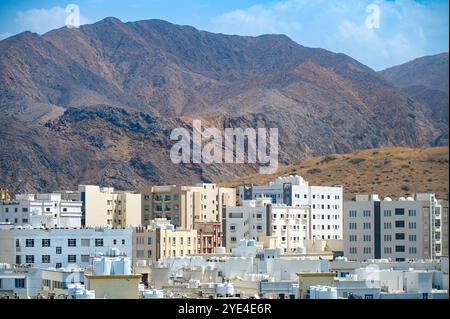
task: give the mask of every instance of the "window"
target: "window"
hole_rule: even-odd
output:
[[[357,235],[350,235],[349,237],[349,241],[353,242],[357,241]]]
[[[76,255],[68,255],[68,263],[76,263]]]
[[[405,238],[405,234],[403,233],[396,233],[395,235],[395,239],[398,240],[404,240]]]
[[[16,264],[21,264],[22,263],[21,260],[21,256],[20,255],[16,255]]]
[[[34,247],[34,239],[26,239],[26,247]]]
[[[371,229],[371,223],[363,223],[363,229]]]
[[[384,235],[384,241],[392,241],[392,235]]]
[[[231,242],[236,242],[236,237],[231,237],[230,241],[231,239]]]
[[[22,212],[28,212],[28,208],[24,207],[22,208]]]
[[[28,219],[27,218],[23,218],[22,221],[22,223],[28,223]]]
[[[34,255],[26,255],[26,263],[29,264],[34,263]]]
[[[167,194],[167,196],[166,194],[164,200],[166,201],[170,201],[171,199],[171,195]]]
[[[409,236],[409,241],[416,241],[417,240],[417,236],[415,235],[409,235],[408,238]]]
[[[147,240],[148,245],[152,245],[152,238],[150,237],[148,237]]]
[[[364,254],[370,254],[371,252],[371,247],[364,247],[363,250]]]
[[[369,210],[364,210],[363,213],[363,217],[370,217],[371,215],[371,211]]]
[[[62,268],[62,263],[56,263],[56,267],[57,269]]]
[[[367,242],[367,241],[371,241],[371,235],[364,235],[363,238],[363,240]]]
[[[42,239],[42,247],[50,247],[50,239]]]
[[[42,255],[42,263],[50,263],[50,255]]]
[[[416,216],[416,210],[408,210],[408,216]]]
[[[404,215],[404,209],[402,208],[396,208],[395,211],[395,215]]]
[[[25,279],[22,278],[18,279],[20,278],[16,278],[15,281],[15,288],[25,288]]]
[[[350,223],[349,225],[349,229],[357,229],[357,223]]]
[[[155,200],[158,201],[162,201],[163,196],[159,194],[157,195],[155,195]]]
[[[403,221],[395,221],[395,227],[398,228],[404,228],[405,226],[405,222]]]
[[[90,239],[81,239],[81,246],[84,247],[90,247]]]
[[[173,199],[174,200],[176,201],[179,200],[180,196],[179,194],[174,194]]]
[[[409,253],[412,254],[416,254],[417,252],[417,248],[415,247],[409,247]]]
[[[349,217],[357,217],[357,211],[355,210],[350,210],[349,213]]]
[[[84,263],[89,263],[89,257],[91,256],[87,255],[81,255],[81,262]]]
[[[56,254],[62,254],[62,247],[56,247]]]
[[[392,224],[390,223],[384,223],[384,229],[391,229],[392,228]]]
[[[391,254],[392,252],[392,247],[384,247],[384,253],[387,254]]]
[[[96,238],[95,241],[95,247],[103,247],[103,239]]]
[[[152,251],[150,250],[148,250],[147,254],[148,258],[151,258],[152,254]]]
[[[357,252],[357,247],[350,247],[349,252],[350,250],[350,254],[356,254]]]
[[[161,210],[162,212],[162,205],[156,205],[156,211],[160,212]]]
[[[122,239],[122,245],[125,245],[125,239]]]
[[[165,207],[165,211],[170,211],[171,209],[171,205],[170,204],[166,204]]]
[[[179,204],[175,204],[174,206],[174,210],[177,211],[179,211],[180,207],[179,208]]]
[[[405,246],[403,245],[399,245],[395,246],[395,252],[405,252]]]
[[[76,239],[68,239],[68,247],[76,247]]]
[[[416,229],[416,222],[410,222],[409,225],[409,229]]]
[[[384,217],[388,217],[392,216],[392,211],[390,210],[384,210]]]

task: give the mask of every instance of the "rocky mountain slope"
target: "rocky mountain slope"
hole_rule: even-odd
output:
[[[346,153],[362,149],[386,146],[427,146],[441,143],[446,128],[420,104],[371,69],[346,55],[302,46],[283,35],[267,35],[256,37],[244,37],[210,33],[158,20],[152,20],[124,23],[113,17],[75,29],[63,28],[49,32],[41,36],[28,32],[0,41],[0,112],[3,123],[0,127],[0,142],[3,148],[12,150],[1,155],[0,183],[16,190],[48,190],[54,187],[70,186],[80,182],[98,183],[128,188],[144,183],[224,179],[255,171],[256,166],[180,165],[176,167],[169,162],[168,153],[174,142],[168,139],[171,130],[180,126],[190,128],[193,118],[202,119],[204,124],[219,127],[277,127],[280,132],[280,163],[287,164],[306,158],[331,153]]]

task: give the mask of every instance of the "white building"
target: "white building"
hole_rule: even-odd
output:
[[[0,262],[12,264],[28,264],[36,268],[60,268],[75,265],[81,267],[85,267],[89,265],[92,257],[96,256],[98,253],[109,254],[112,248],[117,248],[122,253],[127,256],[132,256],[132,229],[110,229],[102,227],[87,229],[42,229],[38,228],[17,226],[14,228],[0,230]]]
[[[357,195],[355,201],[344,202],[344,251],[349,260],[360,261],[370,259],[380,259],[388,258],[398,261],[410,259],[432,259],[439,258],[448,248],[448,234],[444,234],[446,228],[448,232],[448,202],[438,201],[433,194],[417,194],[413,197],[401,198],[395,201],[388,197],[381,201],[377,195]]]
[[[279,177],[267,185],[262,186],[246,185],[240,186],[239,191],[239,197],[240,201],[263,198],[270,199],[272,203],[283,204],[303,208],[309,208],[310,212],[308,217],[309,221],[308,239],[342,239],[343,234],[342,223],[343,195],[343,190],[342,186],[312,186],[300,176],[296,175],[285,177]]]
[[[28,267],[13,267],[12,265],[5,263],[0,263],[0,297],[4,296],[10,298],[18,297],[21,298],[25,298],[37,295],[42,289],[42,274],[39,269]]]
[[[226,215],[223,220],[223,233],[227,250],[230,251],[238,246],[240,239],[250,239],[258,241],[262,241],[264,237],[273,236],[276,238],[276,247],[281,249],[285,252],[302,252],[304,247],[303,242],[308,236],[308,209],[303,207],[290,207],[283,204],[271,204],[270,199],[260,199],[256,200],[249,200],[242,201],[242,206],[234,207],[226,207]]]
[[[56,227],[67,227],[71,228],[76,227],[81,227],[82,205],[82,201],[65,200],[61,199],[61,194],[52,193],[50,194],[28,194],[16,195],[14,200],[0,201],[0,222],[9,223],[13,225],[23,225],[42,226],[51,228]]]

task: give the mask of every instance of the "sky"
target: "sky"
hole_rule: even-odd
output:
[[[318,47],[340,53],[344,53],[377,70],[404,63],[418,57],[449,51],[449,0],[222,0],[92,0],[68,1],[46,0],[35,1],[13,0],[1,0],[0,5],[0,40],[24,31],[30,31],[42,34],[50,30],[64,26],[70,13],[66,13],[66,7],[71,4],[75,4],[79,10],[80,24],[94,23],[106,17],[115,17],[124,22],[148,19],[162,19],[173,23],[193,26],[201,30],[220,33],[256,36],[263,34],[285,34],[301,45],[309,47]]]

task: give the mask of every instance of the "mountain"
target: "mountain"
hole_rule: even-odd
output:
[[[379,72],[380,75],[397,86],[404,88],[415,86],[421,86],[444,92],[449,93],[449,52],[439,54],[421,57],[400,65],[389,68]]]
[[[0,183],[20,191],[32,189],[47,190],[55,185],[70,186],[79,182],[104,183],[127,188],[147,182],[190,181],[230,178],[257,170],[257,166],[179,165],[169,164],[168,152],[173,142],[168,139],[168,132],[177,127],[192,127],[192,119],[197,118],[222,130],[226,127],[277,127],[279,131],[281,164],[288,164],[304,158],[331,153],[346,153],[362,149],[386,146],[405,146],[416,147],[434,145],[446,130],[417,102],[371,69],[346,55],[300,45],[283,35],[269,35],[246,37],[211,33],[158,20],[149,20],[124,23],[115,18],[107,18],[96,23],[78,28],[63,28],[51,31],[41,36],[27,32],[0,41],[0,111],[4,120],[0,128],[1,146],[15,151],[11,154],[2,154]]]
[[[247,183],[262,185],[266,184],[278,176],[282,176],[298,174],[305,178],[312,185],[343,185],[345,200],[352,200],[356,194],[377,194],[397,198],[401,196],[408,196],[414,193],[435,193],[439,199],[448,199],[449,193],[449,147],[413,148],[391,147],[387,148],[366,150],[348,154],[331,154],[302,161],[281,168],[277,174],[271,175],[252,174],[227,181],[219,184],[226,187],[234,187]]]
[[[435,144],[440,145],[448,145],[449,104],[449,53],[442,53],[435,55],[422,57],[401,65],[395,66],[379,72],[381,76],[400,88],[411,98],[422,106],[422,110],[425,116],[433,121],[443,134],[437,138]]]

